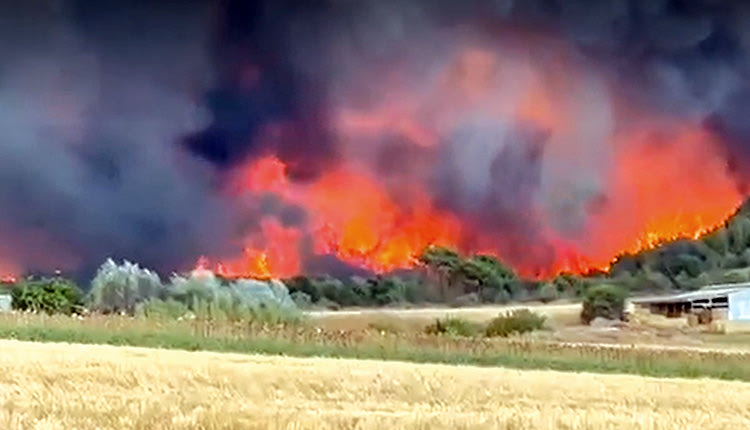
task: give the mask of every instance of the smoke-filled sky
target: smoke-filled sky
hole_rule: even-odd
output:
[[[61,269],[88,273],[108,257],[127,258],[164,272],[191,267],[200,255],[234,259],[244,247],[265,248],[272,241],[294,243],[303,261],[287,266],[292,273],[319,264],[335,269],[321,254],[333,254],[355,265],[372,252],[384,257],[394,234],[435,221],[435,239],[471,250],[495,253],[528,272],[550,269],[565,252],[606,260],[657,225],[687,214],[708,214],[702,222],[715,223],[742,198],[750,171],[750,2],[714,0],[492,0],[456,1],[344,0],[192,1],[33,0],[0,5],[0,268],[0,272]],[[286,165],[286,189],[239,195],[226,190],[254,161],[271,156]],[[356,252],[345,249],[347,232],[368,227],[377,226]],[[340,208],[368,204],[367,212],[384,211],[388,216],[360,222],[361,215]],[[332,229],[338,248],[319,245],[322,227]],[[431,241],[421,233],[403,238],[411,247]],[[361,194],[371,181],[378,185],[363,203]],[[672,210],[653,217],[652,203]],[[714,199],[718,207],[695,202]]]

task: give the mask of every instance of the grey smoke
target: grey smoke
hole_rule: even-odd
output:
[[[210,169],[176,150],[175,140],[206,125],[206,114],[198,103],[201,87],[209,87],[210,67],[206,50],[208,31],[205,8],[173,11],[166,18],[153,21],[150,7],[136,4],[98,9],[101,28],[78,22],[74,2],[34,2],[26,11],[11,6],[3,15],[10,21],[4,30],[12,35],[1,40],[4,63],[0,77],[0,169],[0,241],[5,258],[24,269],[89,270],[109,257],[132,259],[166,271],[183,267],[203,252],[220,252],[229,242],[229,205],[210,190]],[[143,26],[139,32],[118,33],[117,19],[128,20],[133,29]],[[24,25],[32,25],[34,34],[27,34]],[[43,238],[40,243],[32,239],[36,234]],[[161,31],[152,25],[166,26]]]

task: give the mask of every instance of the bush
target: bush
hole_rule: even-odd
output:
[[[300,291],[295,291],[289,295],[299,309],[307,309],[311,308],[313,303],[311,297],[307,293]]]
[[[299,323],[303,320],[302,315],[295,306],[295,308],[284,307],[271,303],[263,303],[259,305],[244,303],[221,301],[211,303],[199,304],[196,310],[196,314],[198,318],[218,320],[239,321],[258,324],[270,324],[274,325],[283,324],[295,324]],[[200,309],[207,309],[208,313],[201,313]]]
[[[486,336],[490,337],[499,336],[506,337],[512,334],[521,334],[537,330],[542,329],[546,320],[545,316],[537,314],[527,309],[515,310],[505,314],[501,314],[490,322],[485,331]]]
[[[506,304],[510,302],[512,298],[509,292],[504,289],[497,290],[488,288],[485,288],[479,291],[479,298],[480,302],[485,303],[502,304]]]
[[[301,316],[285,285],[278,281],[262,281],[247,279],[228,281],[218,278],[210,271],[196,270],[186,277],[177,275],[173,276],[168,291],[170,297],[187,307],[196,318],[204,320],[220,320],[267,323],[271,324],[296,322],[300,320]]]
[[[551,283],[544,283],[537,293],[539,300],[544,303],[548,303],[558,299],[559,295],[557,288],[555,284],[550,282]]]
[[[326,303],[333,302],[341,306],[359,306],[368,304],[369,298],[364,294],[369,294],[369,290],[365,291],[356,290],[349,285],[344,284],[341,280],[328,276],[321,276],[323,277],[305,278],[307,280],[298,284],[305,288],[298,289],[309,294],[315,303],[322,302]],[[296,290],[290,287],[292,292]],[[316,291],[312,295],[311,291]],[[316,295],[319,299],[315,300]]]
[[[424,329],[427,334],[438,335],[461,336],[469,337],[475,335],[480,331],[480,327],[476,324],[464,319],[450,317],[443,320],[438,319],[433,323],[429,325]]]
[[[90,308],[104,313],[119,312],[125,311],[133,315],[137,304],[151,298],[164,298],[164,290],[158,275],[151,271],[141,268],[137,265],[124,260],[123,265],[118,265],[109,258],[99,269],[95,277],[92,281],[88,299]]]
[[[406,284],[399,278],[394,277],[382,278],[379,277],[374,279],[370,280],[370,298],[372,303],[379,306],[405,302],[407,294],[406,292],[407,288]]]
[[[177,319],[186,316],[189,311],[186,305],[172,299],[163,300],[157,299],[149,299],[144,302],[139,304],[136,309],[136,315],[143,318],[166,319]]]
[[[568,273],[564,273],[555,277],[551,282],[557,292],[557,296],[570,296],[581,297],[584,295],[589,283],[586,279],[578,275]]]
[[[588,324],[595,318],[600,317],[610,319],[623,319],[624,315],[624,307],[626,295],[624,290],[613,285],[604,284],[591,287],[587,292],[583,304],[583,308],[581,314],[581,319],[583,323]]]
[[[217,300],[222,284],[221,280],[215,276],[212,272],[199,270],[193,272],[188,276],[173,275],[168,286],[168,296],[184,304],[192,309],[193,305],[201,301],[210,302]]]
[[[422,299],[424,295],[423,286],[415,280],[411,279],[406,279],[396,276],[390,276],[386,277],[379,277],[367,280],[366,284],[359,283],[355,284],[355,292],[359,289],[366,294],[369,288],[368,302],[372,304],[381,306],[409,302],[413,303]]]
[[[71,314],[83,311],[83,296],[81,290],[72,281],[57,277],[56,278],[35,280],[26,280],[21,282],[14,287],[11,293],[12,305],[13,309],[25,311],[44,312],[51,314],[56,313]]]
[[[284,282],[287,286],[291,294],[293,295],[298,292],[306,294],[311,299],[312,303],[317,303],[322,297],[321,291],[316,284],[314,284],[312,279],[304,276],[298,276],[296,277],[284,280]]]

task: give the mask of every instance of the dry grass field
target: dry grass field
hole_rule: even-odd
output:
[[[326,329],[359,329],[366,328],[372,325],[389,325],[406,330],[416,328],[421,330],[425,325],[447,317],[459,318],[478,323],[486,323],[501,313],[525,308],[546,316],[551,325],[557,327],[579,324],[581,307],[580,303],[563,303],[559,304],[503,305],[496,305],[458,308],[442,307],[437,307],[406,309],[366,309],[331,311],[311,311],[306,313],[319,326]]]
[[[0,352],[0,429],[20,429],[342,429],[411,428],[424,429],[680,429],[687,428],[718,429],[750,428],[750,384],[709,380],[656,379],[633,376],[423,365],[389,362],[323,359],[306,359],[62,344],[42,344],[1,340]]]
[[[422,331],[426,325],[438,319],[459,318],[476,323],[485,324],[500,313],[525,308],[546,317],[548,330],[533,334],[536,339],[549,341],[604,344],[664,346],[742,351],[750,351],[750,327],[743,325],[742,330],[726,330],[728,334],[716,332],[715,327],[691,327],[686,317],[678,318],[668,318],[628,306],[632,318],[625,330],[612,330],[605,328],[593,328],[580,323],[581,303],[554,303],[549,304],[497,305],[457,308],[437,307],[406,309],[364,309],[333,311],[317,311],[307,312],[314,325],[326,330],[357,330],[369,328],[382,328],[389,331],[406,332]],[[730,322],[722,322],[724,326],[731,328]]]

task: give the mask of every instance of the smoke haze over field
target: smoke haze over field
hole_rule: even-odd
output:
[[[146,1],[36,0],[2,7],[0,92],[0,273],[58,268],[89,272],[107,257],[128,258],[163,271],[189,268],[201,254],[225,262],[233,274],[291,274],[304,271],[386,270],[404,266],[421,247],[434,242],[499,255],[525,274],[538,275],[603,266],[618,253],[650,244],[651,240],[693,235],[722,221],[742,200],[750,170],[750,128],[750,5],[741,1],[610,0],[364,1],[187,1],[169,5]]]

